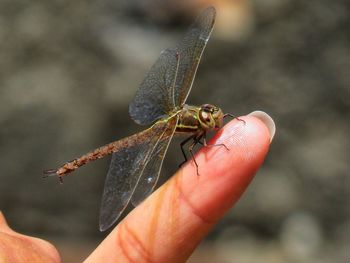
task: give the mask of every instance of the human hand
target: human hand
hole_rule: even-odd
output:
[[[208,144],[224,144],[228,147],[229,151],[223,147],[203,147],[196,155],[200,176],[197,176],[196,168],[192,160],[183,166],[174,176],[131,212],[114,229],[86,260],[86,262],[185,262],[199,243],[218,221],[238,200],[253,178],[255,173],[261,165],[268,151],[271,140],[275,132],[275,125],[268,115],[260,112],[255,112],[247,116],[239,118],[244,120],[244,123],[236,119],[230,122],[218,132]],[[15,233],[2,224],[0,214],[0,260],[7,257],[10,252],[16,254],[19,248],[21,253],[12,262],[59,262],[60,258],[56,250],[44,241]]]
[[[3,215],[0,210],[0,262],[9,262],[13,263],[28,262],[36,262],[55,263],[60,262],[60,257],[56,249],[49,243],[41,239],[20,234],[12,230],[7,224],[5,219]]]

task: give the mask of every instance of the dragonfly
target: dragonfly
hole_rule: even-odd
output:
[[[130,202],[135,206],[144,200],[154,189],[158,180],[164,158],[171,140],[175,134],[189,136],[181,144],[181,149],[186,163],[187,159],[183,145],[192,140],[189,150],[197,168],[198,174],[198,167],[192,151],[194,146],[199,143],[205,146],[214,146],[206,144],[206,133],[220,129],[223,125],[223,119],[232,114],[224,114],[220,108],[211,104],[206,104],[199,106],[193,106],[185,104],[187,98],[190,92],[202,54],[210,37],[216,17],[216,11],[214,7],[209,7],[200,14],[189,28],[182,40],[174,47],[162,51],[159,58],[153,65],[141,84],[133,100],[129,106],[129,112],[131,117],[137,124],[150,126],[150,128],[120,140],[105,145],[64,164],[58,168],[44,171],[44,177],[53,176],[63,177],[90,162],[112,154],[110,166],[106,177],[100,210],[99,226],[101,231],[105,231],[117,221]]]

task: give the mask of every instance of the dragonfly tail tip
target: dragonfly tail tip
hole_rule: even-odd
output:
[[[47,169],[49,170],[44,170],[43,173],[42,177],[45,178],[50,177],[48,176],[53,176],[57,175],[58,170],[56,169]]]

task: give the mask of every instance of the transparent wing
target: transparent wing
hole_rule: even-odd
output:
[[[179,56],[178,55],[176,50],[170,49],[165,49],[161,54],[148,73],[141,84],[133,100],[129,106],[129,112],[132,119],[137,123],[143,125],[147,125],[152,123],[170,113],[175,108],[173,87],[174,88]]]
[[[136,189],[147,193],[154,188],[144,182],[150,177],[149,181],[157,181],[161,165],[162,159],[153,157],[161,152],[165,153],[167,147],[176,127],[177,116],[167,122],[157,123],[150,128],[142,132],[118,141],[120,142],[120,148],[113,154],[110,166],[105,183],[100,210],[100,230],[103,231],[109,228],[112,224],[116,222],[130,201]],[[137,186],[141,181],[141,187]],[[163,145],[164,149],[159,145]],[[141,192],[138,196],[142,196]]]
[[[179,55],[179,65],[177,73],[175,89],[175,106],[182,106],[185,102],[191,89],[192,85],[202,54],[209,39],[212,31],[216,16],[216,12],[214,7],[209,7],[202,12],[197,18],[196,20],[190,27],[186,33],[184,38],[177,44],[176,49]]]
[[[173,122],[169,126],[163,133],[153,151],[151,154],[148,162],[144,169],[134,193],[132,196],[131,201],[134,206],[136,206],[141,202],[149,195],[152,193],[158,181],[160,174],[163,161],[167,150],[176,128],[176,123],[179,117],[176,117],[169,121]]]
[[[190,91],[202,54],[210,36],[215,20],[216,12],[214,7],[209,7],[202,12],[196,20],[190,27],[182,40],[177,45],[175,49],[167,49],[161,53],[160,57],[154,64],[149,72],[141,84],[132,102],[129,107],[129,111],[130,115],[135,122],[142,125],[147,125],[152,123],[173,111],[176,106],[182,106],[185,102]]]

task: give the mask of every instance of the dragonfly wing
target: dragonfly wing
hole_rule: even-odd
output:
[[[134,98],[129,107],[129,112],[132,119],[137,123],[143,125],[147,125],[153,123],[157,120],[167,115],[175,108],[174,101],[173,88],[175,84],[176,73],[178,64],[178,55],[176,50],[172,49],[165,49],[161,54],[157,61],[154,64],[139,87]]]
[[[201,56],[211,33],[215,19],[216,13],[215,8],[211,7],[204,10],[190,27],[185,36],[178,44],[175,49],[167,49],[162,52],[159,58],[154,64],[140,86],[132,102],[129,107],[129,112],[133,120],[137,123],[143,125],[148,125],[165,116],[172,112],[176,106],[182,106],[186,100],[191,88]]]
[[[110,166],[105,183],[100,210],[100,230],[103,231],[107,229],[116,222],[129,203],[132,196],[152,155],[152,153],[157,147],[160,137],[164,137],[164,132],[168,130],[173,123],[169,121],[157,123],[150,128],[142,132],[118,141],[120,145],[119,149],[113,154]]]
[[[179,55],[179,65],[177,73],[176,83],[175,88],[175,106],[182,106],[185,102],[191,89],[192,85],[202,54],[209,39],[212,31],[216,16],[216,12],[214,7],[209,7],[200,14],[195,21],[190,27],[186,33],[183,39],[177,44],[176,49]]]
[[[137,206],[141,202],[149,195],[152,193],[158,181],[160,174],[164,158],[172,137],[173,137],[176,127],[176,123],[179,117],[174,117],[169,121],[170,123],[161,136],[157,144],[151,154],[148,162],[144,169],[144,170],[140,178],[136,189],[131,199],[132,205]]]

